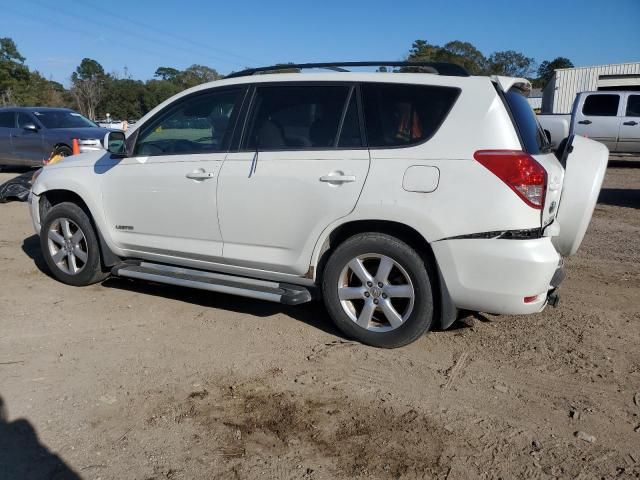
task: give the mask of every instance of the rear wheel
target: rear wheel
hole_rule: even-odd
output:
[[[350,238],[337,247],[329,259],[324,273],[322,287],[325,304],[336,326],[345,334],[369,345],[386,348],[394,348],[413,342],[429,329],[433,316],[433,296],[426,263],[414,249],[395,237],[378,233],[363,233]]]
[[[65,202],[52,207],[47,214],[41,228],[40,237],[41,248],[46,262],[54,277],[64,283],[76,286],[83,286],[98,282],[106,278],[109,274],[102,272],[98,240],[88,215],[76,204]]]

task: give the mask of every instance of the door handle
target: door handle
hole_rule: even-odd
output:
[[[320,182],[333,183],[338,183],[338,184],[355,182],[356,180],[355,175],[326,175],[319,178]]]
[[[580,124],[588,125],[592,123],[592,121],[588,120],[584,120],[577,122]]]
[[[186,178],[192,179],[195,180],[204,180],[212,178],[214,178],[215,174],[214,172],[207,172],[198,171],[194,172],[191,172],[186,174]]]
[[[638,124],[638,122],[634,121],[626,121],[628,122],[624,122],[623,125],[634,126]]]

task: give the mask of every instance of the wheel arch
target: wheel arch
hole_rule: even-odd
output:
[[[120,259],[111,251],[97,225],[93,214],[86,201],[77,193],[70,190],[60,189],[51,189],[40,193],[39,210],[39,216],[42,223],[47,213],[53,206],[66,202],[73,203],[79,206],[87,215],[95,231],[99,241],[100,253],[101,260],[104,267],[111,267],[120,262]]]
[[[458,317],[458,310],[453,303],[447,287],[430,244],[417,230],[405,224],[396,221],[386,220],[368,219],[370,220],[355,220],[344,223],[338,226],[327,235],[317,254],[314,271],[316,285],[321,281],[326,262],[335,248],[347,239],[359,233],[372,232],[381,233],[393,236],[405,242],[420,254],[431,268],[429,274],[431,282],[434,287],[434,326],[444,329],[449,327]]]

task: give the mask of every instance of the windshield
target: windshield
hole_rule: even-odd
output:
[[[78,113],[72,111],[62,110],[52,110],[50,111],[35,111],[33,113],[46,128],[54,129],[55,128],[72,128],[95,127],[98,125]]]

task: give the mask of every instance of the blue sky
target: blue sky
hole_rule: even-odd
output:
[[[406,54],[415,39],[425,39],[431,43],[442,44],[452,40],[470,41],[486,55],[494,51],[513,49],[535,58],[538,62],[558,56],[568,56],[577,66],[640,61],[640,0],[538,0],[526,3],[502,0],[406,0],[402,2],[350,1],[249,1],[221,2],[202,0],[132,0],[128,2],[112,2],[93,0],[4,0],[0,20],[0,37],[12,37],[29,66],[46,76],[67,84],[71,73],[84,57],[96,58],[108,72],[124,73],[125,66],[134,78],[150,79],[158,66],[186,67],[194,63],[205,64],[225,73],[245,67],[292,61],[297,62],[340,60],[399,60]]]

